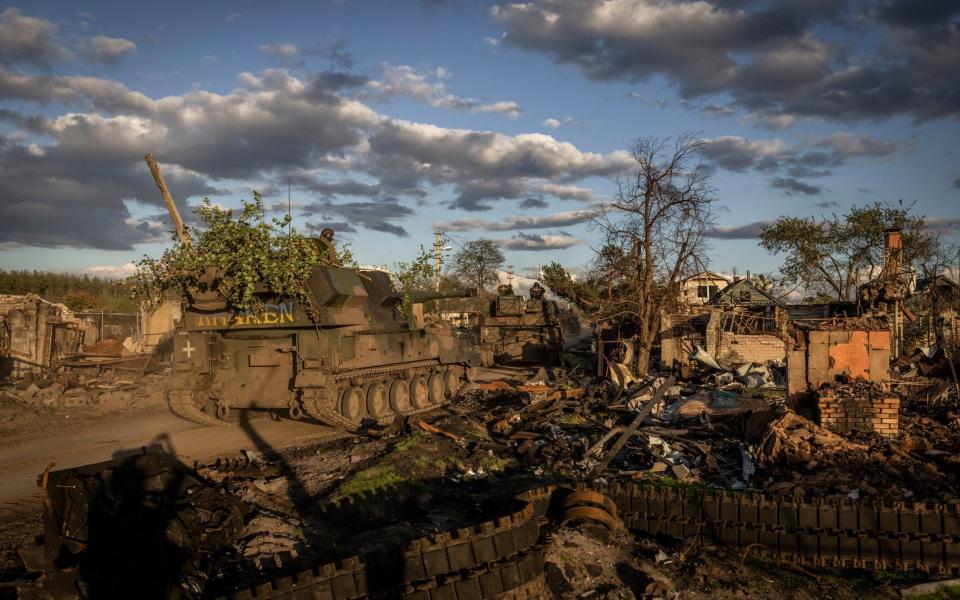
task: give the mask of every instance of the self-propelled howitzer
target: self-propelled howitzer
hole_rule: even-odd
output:
[[[173,362],[169,396],[171,409],[184,418],[203,423],[229,422],[237,409],[283,410],[292,418],[309,417],[343,429],[354,429],[367,418],[382,423],[399,416],[429,410],[450,401],[481,359],[468,340],[458,337],[451,328],[436,325],[425,328],[402,309],[402,296],[394,290],[388,274],[381,271],[315,266],[307,283],[311,303],[261,294],[262,309],[240,312],[232,311],[212,294],[198,295],[184,302],[183,316],[174,339]],[[471,289],[448,292],[414,292],[408,295],[413,302],[473,295]]]

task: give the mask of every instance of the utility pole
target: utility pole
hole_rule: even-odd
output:
[[[435,290],[440,291],[441,268],[442,262],[443,236],[443,232],[439,231],[435,231],[434,254]]]
[[[512,287],[513,282],[514,278],[514,265],[508,265],[507,270],[507,283]]]

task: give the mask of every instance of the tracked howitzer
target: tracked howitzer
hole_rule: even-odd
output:
[[[223,423],[238,409],[281,409],[294,419],[309,417],[336,427],[354,430],[365,418],[387,423],[395,417],[432,409],[448,402],[481,359],[468,340],[457,337],[451,327],[440,324],[423,325],[401,309],[402,296],[394,290],[388,274],[381,271],[315,266],[307,283],[313,306],[289,299],[262,296],[263,310],[234,312],[212,294],[199,295],[185,302],[179,330],[174,337],[173,370],[169,386],[170,407],[177,415],[200,423]],[[415,291],[408,295],[412,303],[475,295],[474,289],[439,292]]]
[[[483,366],[494,364],[532,364],[549,365],[556,361],[563,346],[563,331],[556,302],[544,298],[544,291],[538,282],[530,289],[530,299],[514,294],[511,285],[498,286],[498,296],[490,301],[489,314],[483,316],[480,326],[480,348]]]

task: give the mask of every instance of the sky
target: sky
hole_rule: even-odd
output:
[[[362,264],[388,266],[414,257],[442,229],[452,250],[479,236],[496,240],[518,274],[555,260],[574,270],[590,262],[600,236],[590,219],[616,192],[616,177],[630,174],[634,140],[695,134],[716,196],[709,268],[774,273],[782,260],[757,247],[758,231],[780,215],[827,216],[872,202],[907,203],[939,232],[956,240],[960,224],[960,17],[960,0],[783,0],[536,0],[520,4],[466,0],[136,3],[34,1],[0,4],[0,267],[128,275],[133,261],[169,246],[172,226],[142,156],[152,151],[187,222],[204,196],[222,207],[237,207],[259,189],[273,216],[283,216],[290,196],[295,227],[310,234],[330,225]]]

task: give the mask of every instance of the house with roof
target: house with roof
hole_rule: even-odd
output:
[[[780,305],[779,301],[768,292],[760,288],[751,279],[736,279],[711,297],[708,304],[728,307],[739,306],[765,306]]]
[[[679,304],[688,305],[703,305],[708,303],[712,297],[729,284],[730,280],[722,275],[708,271],[703,271],[681,281]]]

